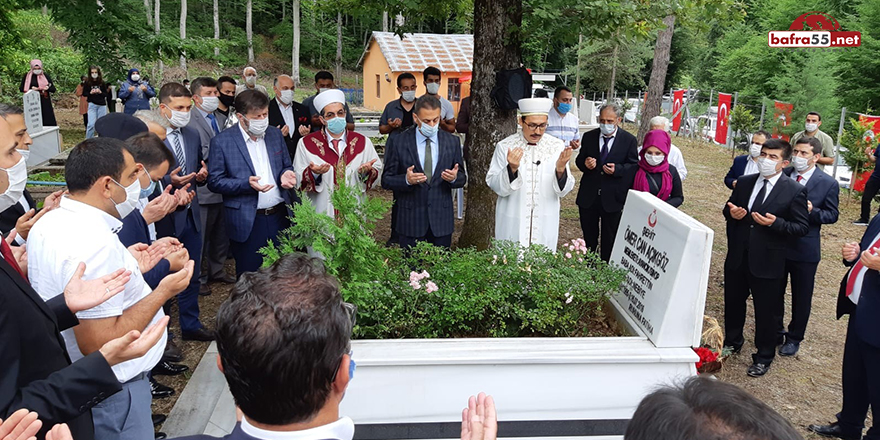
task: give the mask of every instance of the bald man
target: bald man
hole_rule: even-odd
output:
[[[281,129],[289,153],[293,161],[299,139],[310,133],[310,114],[307,107],[298,102],[294,101],[294,95],[295,85],[293,79],[287,75],[280,75],[274,79],[274,96],[269,105],[269,125]]]

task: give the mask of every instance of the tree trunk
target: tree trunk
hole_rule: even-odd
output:
[[[144,0],[144,5],[146,13],[147,18],[148,26],[153,27],[153,23],[152,8],[150,2],[150,0]]]
[[[254,62],[253,39],[252,22],[252,12],[253,0],[248,0],[246,6],[246,33],[248,49],[248,63],[251,64]]]
[[[617,61],[619,50],[619,43],[616,42],[613,49],[612,56],[612,60],[611,76],[608,88],[608,102],[613,102],[615,88],[617,68]]]
[[[517,32],[510,32],[522,25],[522,0],[474,0],[474,44],[472,100],[471,104],[472,120],[481,122],[471,125],[468,135],[471,139],[469,150],[471,157],[467,169],[469,182],[465,218],[458,246],[485,249],[489,247],[494,236],[494,224],[496,195],[484,182],[497,142],[516,132],[515,110],[501,110],[494,105],[489,93],[495,85],[495,73],[500,70],[518,68],[521,62],[521,46]]]
[[[286,6],[287,0],[283,0],[281,1],[282,7],[282,22],[285,22],[286,20],[286,12],[287,10]]]
[[[674,14],[670,14],[663,19],[663,23],[667,27],[659,32],[655,46],[653,64],[647,92],[647,98],[644,104],[637,139],[641,140],[650,129],[650,119],[660,114],[662,100],[669,61],[675,21],[676,18]]]
[[[157,78],[153,78],[154,84],[162,84],[164,81],[164,63],[162,59],[161,47],[158,51],[158,67],[159,73]],[[160,33],[160,0],[154,0],[154,27],[157,37]]]
[[[292,56],[292,76],[296,86],[301,85],[300,76],[300,35],[301,31],[300,20],[300,0],[293,0],[292,10],[291,11],[293,23],[293,33]]]
[[[219,0],[213,0],[213,15],[214,37],[215,41],[219,41],[220,37],[219,12]],[[214,46],[214,53],[215,57],[219,57],[220,53],[220,50],[218,46]]]
[[[580,34],[579,37],[577,49],[577,62],[576,73],[575,96],[576,102],[580,103],[579,102],[580,98],[580,87],[581,85],[580,80],[582,55],[581,54],[583,38],[583,34]]]
[[[342,40],[343,42],[342,33],[342,29],[343,17],[340,9],[337,13],[337,31],[336,54],[336,85],[339,86],[341,82],[342,74]]]
[[[382,24],[382,31],[384,32],[388,32],[389,30],[389,19],[387,10],[383,11]]]
[[[180,28],[180,37],[183,42],[186,38],[186,29],[187,7],[187,0],[181,0]],[[184,73],[184,78],[188,77],[187,76],[187,65],[186,60],[185,51],[182,51],[180,57],[180,66]]]
[[[42,7],[42,15],[44,16],[48,16],[48,6],[45,4],[43,4]],[[146,3],[149,0],[145,0]],[[149,12],[148,13],[148,19],[149,17]],[[150,25],[152,25],[151,22]],[[149,11],[149,9],[147,10]]]

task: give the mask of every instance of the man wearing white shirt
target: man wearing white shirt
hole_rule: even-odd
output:
[[[104,344],[133,330],[141,331],[165,317],[162,305],[187,285],[195,265],[191,260],[182,270],[163,279],[154,291],[146,285],[142,273],[150,270],[162,256],[160,249],[139,245],[126,249],[116,235],[122,225],[121,218],[135,209],[140,188],[139,175],[143,172],[120,140],[99,137],[83,141],[71,151],[64,171],[70,193],[61,200],[59,208],[47,214],[31,231],[28,256],[29,277],[34,289],[42,294],[61,291],[75,273],[79,262],[85,262],[87,266],[84,278],[93,278],[117,269],[120,263],[132,273],[122,293],[100,305],[77,313],[80,324],[72,330],[62,332],[71,360],[75,361],[99,349]],[[162,339],[143,356],[114,366],[113,370],[123,389],[95,407],[93,411],[96,439],[152,439],[153,432],[150,407],[151,397],[147,374],[162,358],[166,337],[163,333]]]
[[[687,171],[681,150],[673,144],[671,144],[668,159],[669,164],[673,165],[678,172],[679,175],[682,182],[684,181],[687,175]],[[662,130],[671,133],[670,124],[669,119],[663,116],[657,116],[651,119],[651,130]],[[640,152],[641,147],[639,149]]]
[[[573,95],[570,89],[565,86],[560,86],[554,90],[553,108],[549,113],[547,134],[563,141],[565,145],[570,147],[576,150],[580,145],[580,140],[578,134],[578,119],[576,115],[571,112],[573,103]]]

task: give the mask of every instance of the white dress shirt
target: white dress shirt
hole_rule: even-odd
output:
[[[425,164],[426,152],[426,141],[428,138],[422,134],[420,130],[416,129],[416,136],[417,148],[420,164],[422,165],[423,171],[427,169],[427,164]],[[430,165],[432,172],[432,179],[435,172],[439,157],[439,135],[437,134],[430,138],[431,142],[432,162]]]
[[[147,198],[140,198],[137,203],[137,209],[142,215],[145,208],[148,204],[150,200]],[[155,227],[155,223],[150,223],[146,226],[148,227],[149,235],[151,242],[157,240],[157,237]]]
[[[276,97],[277,104],[285,122],[289,129],[288,137],[293,138],[296,128],[292,105],[286,105],[278,99]]]
[[[853,287],[853,291],[848,297],[853,303],[857,305],[859,300],[864,280],[864,277],[868,270],[867,267],[862,266],[859,272],[851,271],[848,276],[852,276],[855,275],[856,277]],[[871,243],[874,243],[880,240],[880,232],[872,239]],[[858,256],[856,262],[860,257],[861,251]]]
[[[351,418],[343,417],[332,423],[325,425],[305,430],[295,431],[270,431],[255,427],[248,422],[247,415],[241,420],[241,428],[244,433],[257,439],[264,440],[352,440],[355,427]]]
[[[619,126],[611,135],[607,136],[609,138],[608,145],[608,152],[610,155],[617,134],[619,130]],[[600,157],[601,156],[603,147],[605,140],[606,136],[600,131],[599,136],[599,145],[598,143]]]
[[[264,136],[259,137],[254,141],[239,123],[239,128],[246,144],[248,152],[257,176],[261,178],[259,182],[260,185],[273,185],[273,188],[266,192],[258,192],[258,200],[257,209],[265,209],[273,207],[284,202],[280,192],[278,183],[272,170],[268,154]]]
[[[751,208],[754,204],[758,194],[763,186],[763,182],[766,180],[768,181],[763,200],[761,202],[763,203],[769,195],[783,173],[780,172],[773,176],[769,178],[759,177],[756,182],[750,197],[748,206],[744,207],[748,210],[751,210]]]
[[[750,156],[747,157],[747,162],[743,175],[746,175],[755,174],[759,173],[759,169],[756,160]]]
[[[185,143],[184,139],[182,135],[181,129],[170,127],[166,129],[166,135],[168,139],[168,144],[171,150],[172,154],[174,154],[176,160],[176,152],[174,146],[174,137],[178,137],[180,146],[182,156],[184,160],[184,164],[178,164],[178,166],[185,165],[186,159],[186,150]],[[186,169],[187,174],[199,171],[197,170],[192,170]]]
[[[805,186],[818,167],[814,166],[810,168],[810,169],[803,173],[797,173],[791,176],[791,178],[796,180],[799,175],[801,178],[799,182],[801,185]]]
[[[122,227],[122,221],[99,209],[64,196],[59,207],[44,215],[30,230],[28,252],[28,274],[32,287],[47,301],[61,292],[73,276],[80,262],[87,264],[83,279],[89,280],[101,277],[122,268],[132,271],[131,276],[123,291],[102,304],[76,314],[79,320],[97,319],[117,317],[151,293],[151,289],[144,280],[137,261],[119,240],[116,234]],[[161,359],[166,345],[167,332],[163,332],[161,340],[142,357],[112,366],[113,371],[120,382],[127,382],[142,373],[150,371]],[[70,359],[74,362],[83,357],[76,340],[73,328],[62,332]],[[148,325],[152,325],[166,315],[160,307]]]

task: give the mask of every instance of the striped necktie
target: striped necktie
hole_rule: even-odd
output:
[[[179,128],[171,132],[173,138],[172,143],[174,151],[175,158],[180,169],[180,175],[185,175],[186,173],[185,157],[182,146],[180,140],[180,136],[181,134]]]

